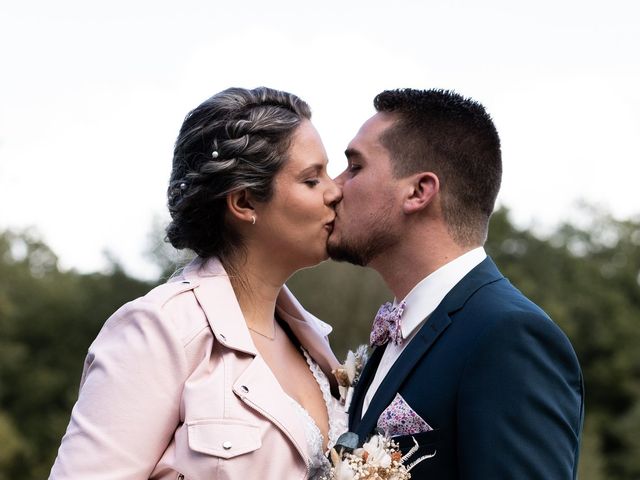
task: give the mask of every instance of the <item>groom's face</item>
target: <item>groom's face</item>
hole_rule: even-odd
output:
[[[398,184],[393,175],[390,153],[381,143],[380,137],[394,122],[394,117],[386,113],[378,113],[364,123],[357,134],[350,143],[345,153],[348,161],[347,168],[335,180],[343,189],[342,201],[336,206],[336,218],[333,230],[327,242],[328,254],[335,260],[346,261],[359,265],[366,265],[393,246],[400,239],[399,224],[401,214]]]

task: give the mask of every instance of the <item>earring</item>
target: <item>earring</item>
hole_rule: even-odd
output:
[[[256,221],[256,217],[252,215],[251,220],[252,218],[252,225],[255,225]]]

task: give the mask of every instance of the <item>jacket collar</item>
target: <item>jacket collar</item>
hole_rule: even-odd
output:
[[[362,441],[373,431],[381,414],[390,403],[416,365],[441,336],[448,326],[452,323],[451,315],[460,310],[471,296],[482,287],[503,278],[492,260],[488,257],[464,277],[445,297],[401,354],[385,377],[372,399],[367,411],[360,421],[361,403],[366,391],[358,392],[358,406],[353,409],[353,418],[350,418],[350,424]],[[366,390],[374,374],[369,372],[369,383],[361,385],[360,390]]]
[[[195,284],[194,292],[199,303],[205,314],[217,341],[229,348],[255,356],[259,354],[251,337],[227,274],[218,258],[205,259],[197,258],[183,269],[182,275],[185,280]],[[306,311],[295,298],[286,286],[283,286],[276,301],[276,312],[283,321],[287,323],[296,337],[322,369],[329,379],[333,388],[337,388],[336,380],[330,372],[340,365],[329,345],[327,335],[332,331],[331,327]]]
[[[185,280],[195,285],[193,290],[196,297],[218,342],[229,348],[255,356],[258,354],[247,327],[244,318],[227,274],[219,260],[215,258],[205,260],[198,257],[185,267],[182,274]]]

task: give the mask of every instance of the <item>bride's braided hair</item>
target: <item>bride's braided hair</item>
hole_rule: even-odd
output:
[[[263,87],[254,89],[230,88],[215,95],[204,102],[186,116],[175,144],[172,170],[168,191],[168,205],[172,220],[167,229],[167,239],[177,249],[189,248],[204,259],[214,256],[223,258],[241,245],[241,239],[225,222],[226,194],[247,188],[258,201],[268,201],[272,194],[273,178],[284,164],[293,133],[303,120],[311,117],[310,108],[304,101],[292,94]]]

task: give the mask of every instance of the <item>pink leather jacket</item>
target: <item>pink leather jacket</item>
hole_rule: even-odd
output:
[[[197,259],[172,281],[125,305],[109,318],[89,350],[84,367],[79,396],[49,478],[56,480],[115,480],[168,479],[175,480],[254,479],[302,479],[306,477],[308,461],[304,431],[296,412],[291,409],[284,392],[253,344],[227,275],[217,259],[204,261]],[[284,286],[277,301],[277,312],[327,375],[338,365],[326,338],[331,328],[305,311]]]

